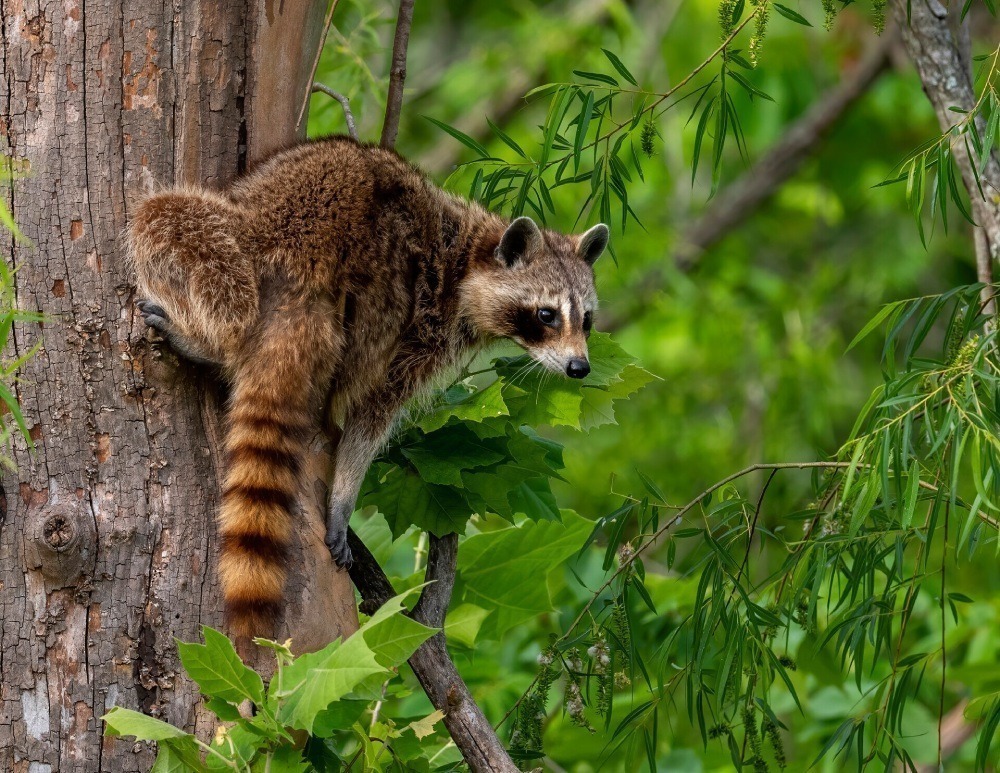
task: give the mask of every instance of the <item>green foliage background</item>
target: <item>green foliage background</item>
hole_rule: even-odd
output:
[[[671,262],[683,228],[856,62],[872,35],[872,6],[848,5],[826,33],[821,22],[841,4],[777,7],[752,70],[733,62],[728,95],[740,125],[722,127],[686,105],[634,124],[651,153],[627,193],[634,218],[624,231],[615,205],[614,254],[597,264],[601,303],[615,338],[593,338],[599,378],[588,388],[543,383],[517,359],[480,360],[374,466],[354,525],[401,590],[419,585],[426,542],[411,523],[435,533],[463,531],[458,584],[446,628],[450,647],[477,700],[524,763],[559,771],[730,770],[738,762],[760,769],[896,768],[900,760],[936,765],[940,715],[970,702],[966,721],[988,720],[948,761],[948,770],[983,768],[998,715],[996,529],[976,522],[979,508],[995,513],[996,375],[991,337],[977,311],[977,287],[945,299],[890,306],[879,329],[848,346],[884,303],[936,295],[976,281],[971,232],[954,214],[947,232],[899,186],[879,187],[914,150],[939,133],[916,76],[906,68],[887,73],[842,120],[802,169],[744,224],[685,271]],[[663,94],[720,45],[720,8],[716,2],[455,2],[416,5],[399,150],[457,192],[476,190],[476,166],[455,166],[485,154],[514,162],[537,153],[553,93],[519,98],[542,83],[601,83],[595,72]],[[316,79],[350,96],[363,139],[378,137],[395,5],[342,0]],[[401,680],[389,681],[377,726],[402,731],[432,709],[404,665]],[[552,186],[539,200],[551,226],[578,231],[604,214],[601,204],[576,222],[591,185]],[[308,114],[311,136],[345,131],[339,104],[317,93]],[[753,463],[838,461],[840,470],[755,469],[702,498],[700,492]],[[420,765],[449,768],[458,759],[438,728]],[[583,91],[573,109],[589,114],[567,128],[586,135],[594,102]],[[363,729],[340,750],[365,745]],[[926,412],[909,410],[948,392]],[[692,87],[710,82],[716,63]],[[506,208],[526,206],[516,194]]]
[[[906,67],[887,73],[836,126],[804,167],[743,225],[684,272],[672,266],[672,254],[683,228],[704,209],[714,186],[722,189],[748,167],[735,142],[728,142],[714,174],[706,155],[691,183],[699,121],[685,105],[656,118],[653,157],[642,160],[645,182],[629,186],[629,203],[643,226],[614,229],[615,262],[605,259],[597,266],[601,302],[619,343],[656,378],[617,408],[618,423],[575,434],[556,426],[543,436],[565,444],[560,478],[551,484],[559,505],[595,521],[632,502],[637,508],[616,531],[613,520],[582,555],[552,566],[546,584],[556,612],[474,630],[476,591],[457,595],[464,621],[449,638],[464,674],[490,717],[498,720],[536,677],[549,636],[560,636],[605,577],[607,540],[622,542],[649,527],[657,504],[681,505],[715,482],[753,463],[836,459],[873,389],[913,365],[909,351],[896,372],[883,361],[883,338],[873,333],[848,351],[848,344],[884,303],[940,293],[976,281],[971,233],[953,212],[947,233],[924,212],[919,230],[902,186],[879,187],[915,149],[939,134],[915,73]],[[516,162],[515,146],[536,154],[550,99],[510,100],[546,82],[583,82],[574,71],[608,73],[627,86],[601,48],[614,51],[642,87],[663,92],[701,63],[721,42],[717,3],[499,3],[473,2],[416,7],[399,150],[460,193],[468,193],[475,168],[454,168],[479,156],[426,118],[461,128],[492,155]],[[616,693],[614,720],[594,734],[572,723],[555,686],[544,730],[545,764],[556,770],[731,770],[730,731],[750,761],[745,712],[699,720],[691,701],[719,702],[704,677],[662,700],[662,681],[683,665],[685,648],[670,651],[668,641],[706,606],[705,577],[725,576],[723,554],[743,557],[746,521],[759,515],[762,530],[744,562],[764,604],[782,569],[829,483],[820,473],[758,470],[718,493],[692,525],[645,555],[645,587],[655,614],[634,591],[627,601],[634,650],[650,659],[648,685]],[[893,741],[866,759],[873,736],[855,744],[848,736],[868,711],[904,706],[900,743],[918,763],[936,763],[939,711],[994,692],[997,680],[995,627],[1000,587],[995,565],[995,531],[986,529],[979,549],[964,553],[947,580],[955,616],[944,619],[950,670],[916,669],[902,699],[885,684],[887,663],[895,679],[901,649],[918,655],[940,649],[942,597],[937,579],[912,601],[912,623],[895,652],[869,641],[868,660],[849,635],[832,645],[837,619],[808,608],[782,632],[787,661],[765,677],[795,685],[768,698],[791,769],[869,764],[891,767]],[[848,72],[872,37],[872,7],[848,6],[825,33],[823,6],[794,6],[814,27],[772,17],[756,68],[742,75],[773,102],[731,90],[750,163],[781,137],[787,125]],[[351,95],[363,136],[375,137],[380,119],[391,8],[344,2],[336,15],[343,39],[326,51],[317,80]],[[412,574],[416,536],[390,541],[376,515],[364,527],[366,538],[381,534],[381,555],[401,578]],[[575,223],[588,186],[553,188],[551,226],[580,230],[601,212]],[[317,94],[310,111],[310,135],[344,130],[339,106]],[[855,551],[822,599],[835,600],[854,567],[878,573],[895,565]],[[768,629],[767,608],[721,615],[727,634],[754,636],[739,620]],[[955,335],[944,316],[922,343],[937,352]],[[975,767],[975,737],[950,760],[948,770]],[[468,533],[489,533],[505,524],[475,518]],[[897,506],[871,494],[864,513]],[[404,715],[422,704],[416,691],[397,707]],[[905,476],[908,461],[896,482],[909,492],[921,475]],[[861,596],[882,593],[893,581],[880,577]],[[918,571],[908,557],[896,567],[912,582]],[[932,540],[921,567],[946,550]],[[845,739],[852,743],[850,756],[832,757]],[[488,116],[511,141],[489,133]],[[716,593],[736,593],[731,575]],[[840,485],[845,507],[858,495]],[[641,286],[655,266],[658,286]],[[779,762],[765,742],[765,765]],[[880,540],[890,525],[871,526]],[[705,549],[708,533],[720,550]]]

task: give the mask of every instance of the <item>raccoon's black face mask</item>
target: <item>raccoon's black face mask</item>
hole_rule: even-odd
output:
[[[497,247],[496,258],[500,268],[493,276],[493,306],[496,315],[492,332],[512,339],[549,370],[575,378],[584,378],[590,371],[586,340],[590,332],[597,303],[594,281],[593,264],[606,248],[609,235],[608,227],[600,223],[580,236],[567,236],[549,231],[543,232],[530,218],[522,217],[512,222]]]

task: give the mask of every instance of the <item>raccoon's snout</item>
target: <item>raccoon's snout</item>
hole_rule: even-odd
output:
[[[572,378],[581,379],[585,377],[590,373],[591,368],[588,359],[573,358],[568,361],[566,368],[566,375]]]

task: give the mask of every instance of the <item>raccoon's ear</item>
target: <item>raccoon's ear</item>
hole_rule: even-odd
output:
[[[536,223],[529,217],[524,216],[516,219],[510,224],[501,239],[496,251],[497,258],[508,268],[525,259],[531,248],[541,241],[542,235]]]
[[[602,223],[594,226],[579,237],[577,249],[578,254],[584,261],[590,265],[594,264],[604,251],[609,241],[609,230],[607,225]]]

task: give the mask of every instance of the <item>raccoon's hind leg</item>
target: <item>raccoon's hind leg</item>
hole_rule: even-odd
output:
[[[154,196],[142,202],[133,216],[128,233],[128,252],[132,262],[141,299],[139,309],[145,322],[163,334],[180,353],[194,360],[227,364],[239,349],[249,329],[258,316],[258,283],[253,257],[240,248],[241,214],[229,201],[215,194],[198,190],[180,190]]]

